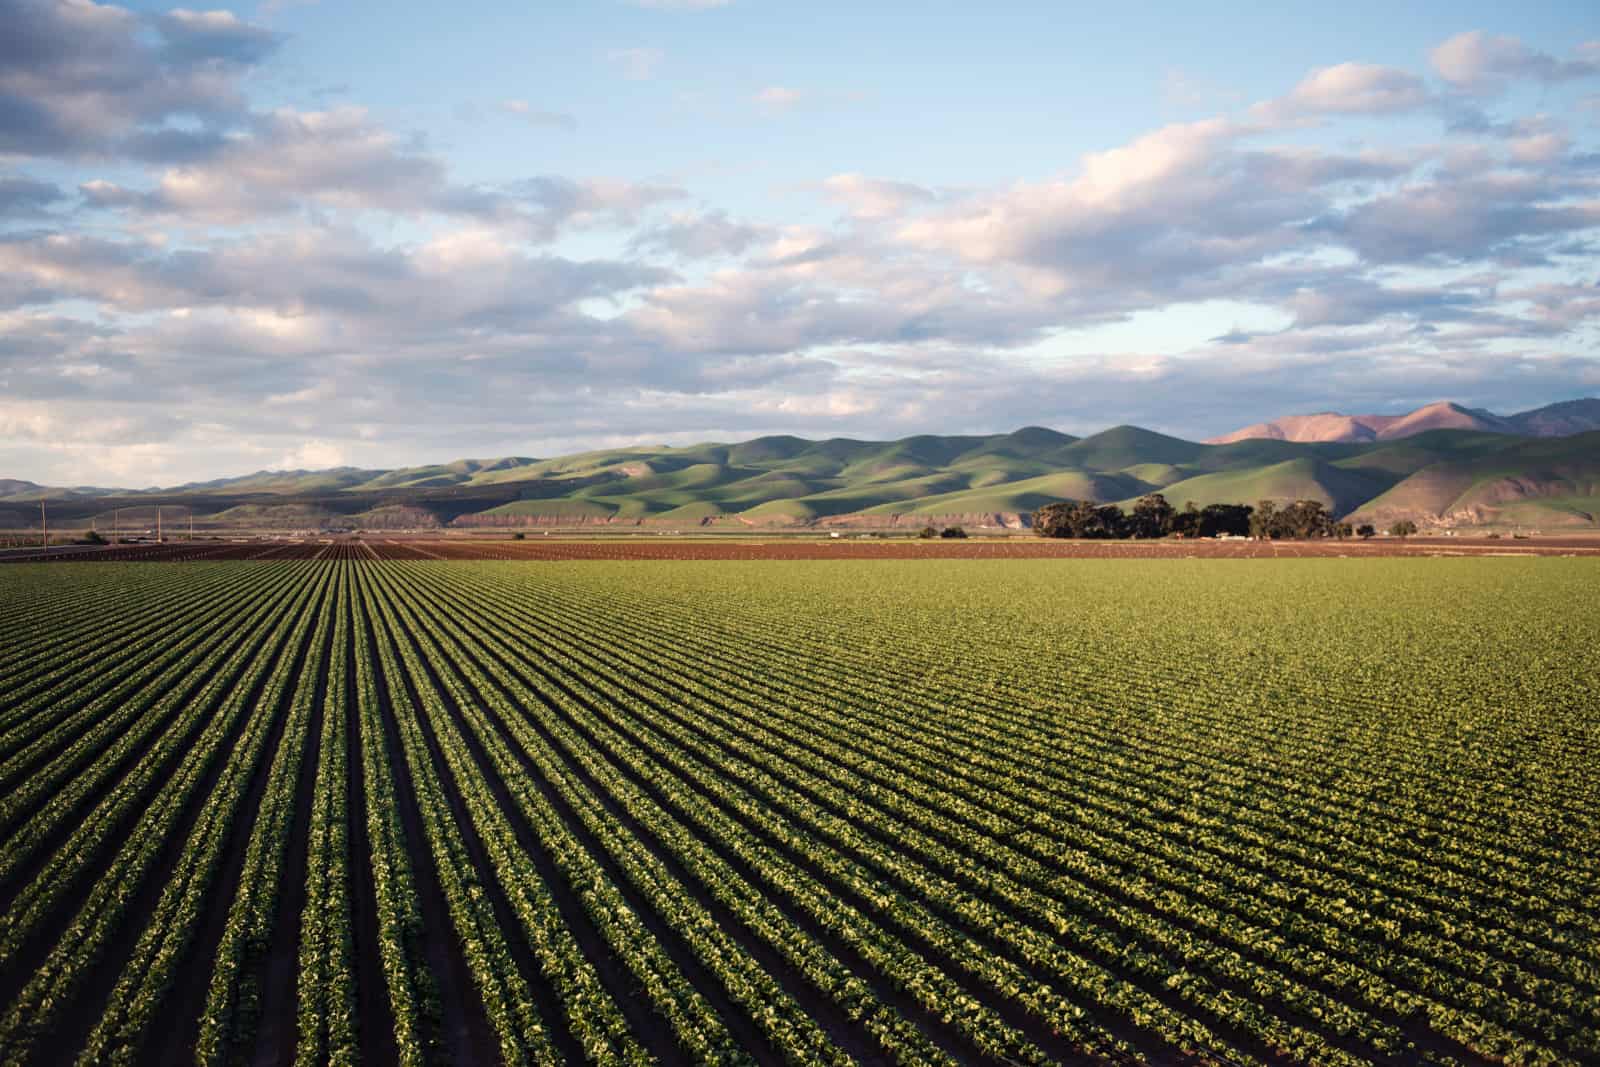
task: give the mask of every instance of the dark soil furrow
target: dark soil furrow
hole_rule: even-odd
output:
[[[717,924],[772,975],[839,1047],[864,1063],[883,1061],[883,1053],[872,1036],[841,1012],[837,1005],[796,974],[779,953],[730,914],[692,873],[616,800],[607,789],[571,757],[530,710],[525,717],[555,753],[562,753],[564,769],[578,777],[607,811],[666,868],[688,895],[719,920]],[[934,1041],[958,1059],[975,1057],[976,1051],[908,996],[879,982],[874,991],[892,994],[881,998],[912,1020]],[[804,914],[796,911],[780,898],[772,903],[859,976],[870,980],[876,977],[870,965]],[[569,830],[582,841],[589,835],[554,792],[536,763],[499,719],[490,714],[500,736],[524,770],[568,821]],[[694,825],[655,785],[614,756],[610,762],[688,827]],[[455,641],[452,650],[484,667],[490,660],[515,673],[518,666],[484,646]],[[705,837],[700,840],[722,857],[753,887],[762,884],[749,865]],[[538,711],[564,719],[595,743],[585,724],[575,721],[546,701]],[[521,703],[516,695],[500,687],[500,694],[513,705]],[[596,749],[607,751],[602,741]],[[519,838],[525,829],[518,825]]]
[[[492,1063],[498,1059],[497,1042],[476,992],[471,972],[457,940],[417,804],[413,783],[403,752],[386,672],[375,667],[374,674],[383,721],[385,754],[395,781],[395,792],[422,916],[421,959],[431,971],[439,993],[438,1043],[446,1060],[454,1064]],[[364,625],[377,641],[387,640],[387,635],[358,596],[357,601]]]
[[[256,706],[273,672],[299,673],[317,635],[314,627],[309,627],[298,645],[279,658],[274,668],[263,673],[248,693],[242,706],[251,710],[240,718],[187,803],[179,819],[140,884],[131,914],[142,918],[123,922],[63,1017],[81,1021],[81,1028],[73,1025],[69,1030],[84,1039],[103,1009],[145,927],[145,918],[154,910],[181,849],[185,847],[194,826],[245,726],[253,716],[263,714],[272,716],[263,748],[248,778],[248,784],[231,831],[229,849],[235,863],[241,864],[251,822],[264,792],[273,753],[282,739],[286,719],[287,691],[272,709]],[[315,612],[317,601],[328,594],[325,587],[305,610]],[[209,968],[201,966],[202,982],[209,981]],[[237,882],[238,865],[232,868],[233,880]],[[226,907],[219,911],[225,921]]]

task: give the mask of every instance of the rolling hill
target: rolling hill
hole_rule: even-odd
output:
[[[270,471],[159,490],[57,490],[22,481],[0,481],[0,528],[37,528],[39,498],[47,498],[53,528],[109,527],[117,515],[122,531],[151,525],[157,507],[178,508],[166,521],[186,523],[191,510],[198,529],[570,528],[621,524],[679,528],[885,527],[955,522],[975,526],[1025,526],[1034,509],[1065,498],[1124,503],[1159,490],[1175,505],[1316,499],[1340,515],[1381,523],[1408,517],[1426,526],[1516,524],[1570,528],[1600,525],[1600,431],[1539,438],[1480,428],[1425,428],[1396,439],[1325,443],[1252,436],[1220,444],[1197,443],[1131,426],[1119,426],[1082,439],[1037,426],[995,435],[919,436],[890,441],[769,436],[743,442],[613,449],[542,459],[512,456],[387,470]],[[1520,425],[1550,428],[1583,424],[1591,400],[1512,417]],[[1459,421],[1455,408],[1409,422]]]
[[[1526,440],[1501,448],[1430,464],[1406,477],[1380,495],[1354,509],[1352,519],[1384,523],[1399,518],[1457,525],[1526,525],[1567,528],[1600,525],[1600,431],[1564,437]]]

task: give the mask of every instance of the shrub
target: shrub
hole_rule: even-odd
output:
[[[939,537],[946,539],[964,539],[968,536],[964,528],[957,526],[952,526],[944,528],[939,534]]]

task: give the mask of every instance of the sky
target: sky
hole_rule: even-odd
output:
[[[229,9],[0,0],[0,475],[54,485],[161,486],[264,469],[372,467],[793,433],[813,437],[1005,432],[1031,424],[1083,435],[1126,422],[1197,439],[1280,415],[1324,411],[1395,414],[1442,398],[1506,413],[1600,392],[1600,6],[1576,3],[1119,4],[705,0],[546,0],[540,3],[271,1]]]

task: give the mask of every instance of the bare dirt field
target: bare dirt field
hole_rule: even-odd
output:
[[[1600,538],[1578,536],[1507,539],[1456,537],[1358,540],[1276,541],[1231,540],[1063,541],[1018,538],[935,541],[852,539],[713,540],[669,537],[585,539],[547,538],[526,541],[357,538],[117,545],[100,548],[73,546],[51,551],[15,550],[0,556],[4,562],[164,562],[259,560],[339,560],[344,559],[561,561],[590,560],[1051,559],[1296,558],[1434,556],[1600,556]]]

